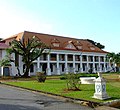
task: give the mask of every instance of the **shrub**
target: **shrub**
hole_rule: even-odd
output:
[[[81,77],[96,77],[97,79],[98,75],[97,74],[93,74],[83,73],[78,73],[80,74],[76,74],[75,77],[77,79],[79,79]],[[59,78],[62,80],[66,80],[67,79],[66,75],[63,75]]]
[[[77,74],[71,73],[67,74],[66,75],[67,86],[68,90],[80,90],[79,87],[80,85],[78,77],[77,79]]]
[[[38,82],[45,82],[46,78],[46,74],[45,76],[44,72],[37,72],[36,74],[36,78]]]

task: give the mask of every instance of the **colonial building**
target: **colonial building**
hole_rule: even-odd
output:
[[[31,75],[35,75],[36,71],[43,71],[48,75],[57,75],[64,74],[69,72],[80,73],[85,73],[90,71],[88,70],[92,70],[94,73],[99,71],[102,72],[106,72],[109,68],[109,64],[110,63],[106,62],[106,56],[107,52],[100,49],[92,44],[87,40],[83,39],[78,39],[67,37],[52,35],[39,33],[24,31],[24,32],[17,34],[4,40],[5,42],[5,44],[9,45],[9,42],[13,41],[14,39],[19,40],[23,40],[26,42],[28,38],[30,38],[34,36],[38,37],[42,42],[51,47],[51,50],[49,55],[45,54],[45,53],[36,60],[35,60],[33,65],[31,65],[30,74]],[[17,57],[16,58],[14,54],[13,57],[17,62],[18,60],[20,72],[23,73],[24,67],[24,65],[22,61],[22,57],[21,56]],[[15,75],[15,74],[16,73],[12,74]]]
[[[4,58],[6,54],[6,50],[4,50],[10,46],[7,45],[3,42],[1,42],[0,45],[0,61]],[[7,70],[0,67],[0,76],[8,75],[10,74],[6,72],[2,72],[5,71]]]

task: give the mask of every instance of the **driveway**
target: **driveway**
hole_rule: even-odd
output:
[[[66,102],[63,100],[55,98],[45,95],[43,95],[39,93],[29,91],[22,89],[17,88],[4,85],[0,84],[0,110],[92,110],[94,109],[85,106],[81,106],[81,105],[68,102]]]

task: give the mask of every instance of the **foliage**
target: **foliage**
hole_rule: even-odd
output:
[[[79,87],[80,86],[79,79],[76,78],[76,74],[72,73],[70,73],[66,74],[66,76],[67,86],[68,90],[80,90]]]
[[[45,81],[45,83],[40,83],[35,80],[33,81],[26,81],[26,77],[24,82],[24,80],[22,81],[7,81],[3,83],[5,83],[17,86],[31,89],[46,92],[44,93],[49,93],[56,94],[69,97],[82,99],[85,100],[93,101],[98,102],[102,102],[109,101],[107,100],[103,101],[92,98],[93,95],[95,91],[94,90],[94,84],[81,84],[80,87],[81,91],[65,91],[66,81],[64,80],[50,80],[50,79]],[[120,93],[119,95],[120,87],[120,82],[116,81],[114,82],[108,81],[106,87],[107,87],[106,90],[109,96],[113,98],[110,99],[108,100],[120,99]],[[113,74],[110,74],[110,77],[108,74],[104,74],[103,76],[105,75],[107,79],[107,80],[113,78]],[[117,76],[114,78],[118,78],[118,73]],[[29,80],[31,79],[30,77]]]
[[[10,62],[11,62],[8,56],[6,54],[5,58],[3,58],[0,62],[0,66],[10,66]]]
[[[18,55],[22,56],[22,60],[25,65],[25,71],[22,77],[30,77],[28,76],[29,74],[30,67],[34,60],[35,60],[39,57],[44,53],[47,53],[48,54],[50,49],[48,48],[50,47],[46,46],[42,41],[41,43],[41,40],[34,36],[31,38],[26,39],[26,40],[25,42],[24,38],[21,40],[13,40],[10,44],[11,47],[8,49],[7,50],[10,54],[13,53],[17,54]],[[44,51],[47,49],[49,51]]]
[[[88,39],[87,39],[89,42],[101,49],[104,49],[105,47],[105,46],[92,40]]]
[[[107,57],[111,63],[117,64],[115,65],[118,67],[120,67],[120,53],[115,54],[113,51],[112,53],[108,53],[107,56]]]
[[[45,76],[44,72],[37,72],[36,74],[36,78],[38,82],[45,82],[46,78],[46,74]]]
[[[78,73],[80,74],[76,74],[75,77],[77,79],[79,79],[81,77],[96,77],[97,79],[98,75],[97,74],[93,74],[83,73]],[[63,75],[59,77],[61,78],[59,79],[63,80],[67,79],[66,76],[67,75]]]

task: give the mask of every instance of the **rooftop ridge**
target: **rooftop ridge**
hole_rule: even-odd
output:
[[[78,40],[88,40],[86,39],[80,39],[72,37],[68,37],[60,35],[49,34],[36,32],[28,31],[23,31],[25,32],[38,34],[51,36],[58,37],[66,38]]]

